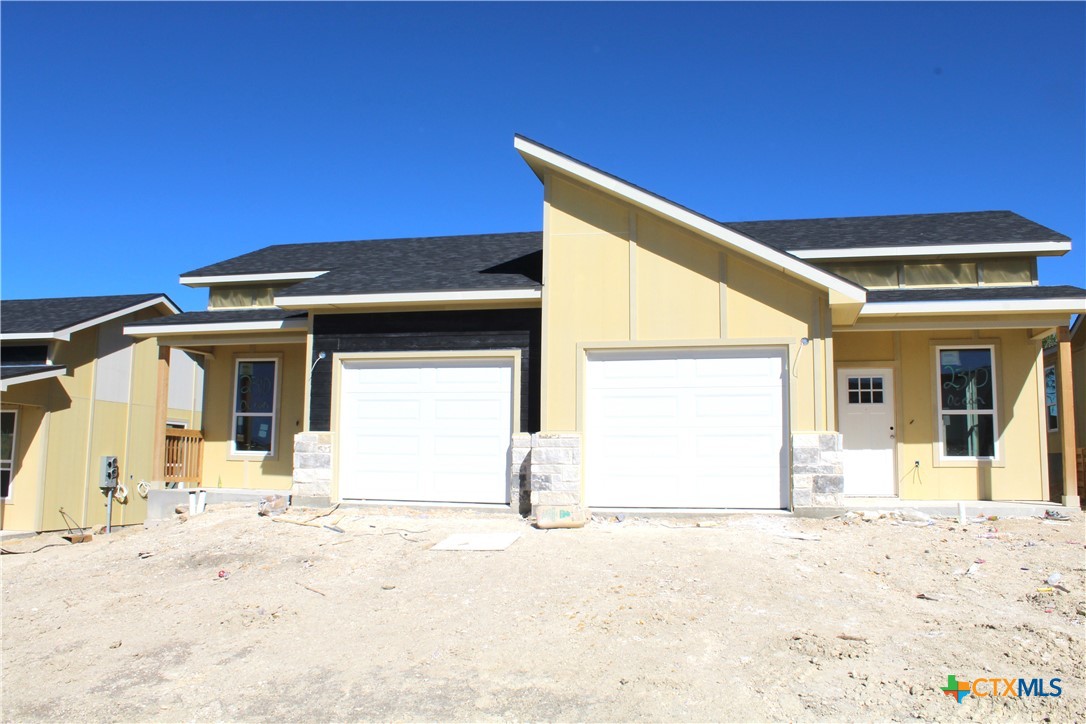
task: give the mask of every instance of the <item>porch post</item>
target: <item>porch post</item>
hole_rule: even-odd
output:
[[[158,345],[158,359],[156,365],[156,392],[154,418],[154,441],[152,467],[152,474],[156,481],[165,480],[165,455],[166,441],[165,432],[167,428],[169,371],[171,347]]]
[[[1064,506],[1080,507],[1076,465],[1076,439],[1071,361],[1070,335],[1067,327],[1060,327],[1057,332],[1058,344],[1058,381],[1057,388],[1058,399],[1057,404],[1058,424],[1061,440],[1064,493],[1062,500]]]

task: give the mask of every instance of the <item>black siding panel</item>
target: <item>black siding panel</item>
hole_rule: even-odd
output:
[[[470,351],[504,349],[519,349],[521,353],[520,389],[521,432],[539,431],[541,311],[537,309],[497,310],[314,315],[313,323],[314,343],[312,365],[322,350],[328,357],[314,365],[311,382],[310,430],[330,430],[332,358],[336,352],[383,352]]]

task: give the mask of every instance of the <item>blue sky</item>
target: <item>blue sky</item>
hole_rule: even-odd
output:
[[[720,220],[738,220],[1009,209],[1072,237],[1076,251],[1041,263],[1042,284],[1086,283],[1086,3],[816,3],[572,4],[2,3],[2,292],[3,298],[164,291],[188,311],[206,306],[206,292],[177,285],[181,272],[275,243],[531,230],[541,228],[542,188],[511,146],[516,131]]]

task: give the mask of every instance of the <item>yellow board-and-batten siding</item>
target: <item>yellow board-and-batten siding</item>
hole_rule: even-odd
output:
[[[204,412],[203,487],[214,487],[249,489],[288,490],[292,484],[294,435],[303,430],[304,397],[308,370],[305,362],[306,346],[302,338],[293,343],[221,345],[213,348],[214,357],[205,363],[206,406]],[[234,390],[237,359],[276,359],[279,363],[274,454],[268,456],[237,454],[232,451]]]
[[[824,292],[733,252],[678,225],[551,171],[544,177],[544,324],[542,428],[553,432],[582,430],[583,421],[579,419],[580,375],[584,350],[614,346],[648,347],[705,345],[788,346],[790,417],[791,431],[829,430],[832,386],[827,384],[824,369],[832,369],[828,303]],[[800,339],[806,337],[812,342],[801,351]]]
[[[898,495],[904,499],[952,499],[1047,500],[1048,488],[1044,421],[1038,399],[1043,371],[1039,361],[1039,344],[1026,329],[994,329],[969,332],[959,330],[937,331],[913,331],[843,332],[836,337],[835,357],[838,367],[887,367],[895,370],[896,450]],[[938,347],[992,346],[996,380],[997,456],[991,461],[954,460],[942,458],[937,396],[939,379],[936,357]]]
[[[118,456],[120,479],[128,488],[127,503],[114,502],[112,524],[119,525],[142,522],[146,515],[146,501],[135,492],[139,480],[152,480],[152,450],[156,388],[153,371],[158,348],[153,340],[133,340],[120,333],[125,323],[161,316],[155,309],[147,309],[74,333],[70,341],[53,343],[51,363],[67,366],[68,373],[59,377],[12,386],[4,393],[4,407],[18,409],[17,445],[19,454],[13,467],[11,500],[3,504],[3,528],[11,530],[64,530],[66,521],[60,508],[81,528],[106,524],[106,498],[98,486],[100,458],[106,455]]]

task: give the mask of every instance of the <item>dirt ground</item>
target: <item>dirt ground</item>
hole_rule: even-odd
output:
[[[2,557],[2,717],[4,721],[496,721],[1053,720],[1086,721],[1084,531],[1081,514],[1065,523],[1026,518],[967,523],[941,519],[927,526],[891,518],[810,520],[778,515],[744,515],[710,518],[595,520],[583,530],[538,531],[516,516],[452,510],[429,511],[342,509],[319,522],[337,521],[343,532],[258,518],[254,505],[217,506],[191,519],[97,535],[91,542]],[[961,704],[941,692],[949,674],[961,680],[1027,677],[1062,680],[1060,697],[966,697]],[[451,533],[518,531],[521,538],[500,552],[430,550]],[[31,551],[59,536],[5,542],[7,550]],[[1039,591],[1055,570],[1068,590]]]

